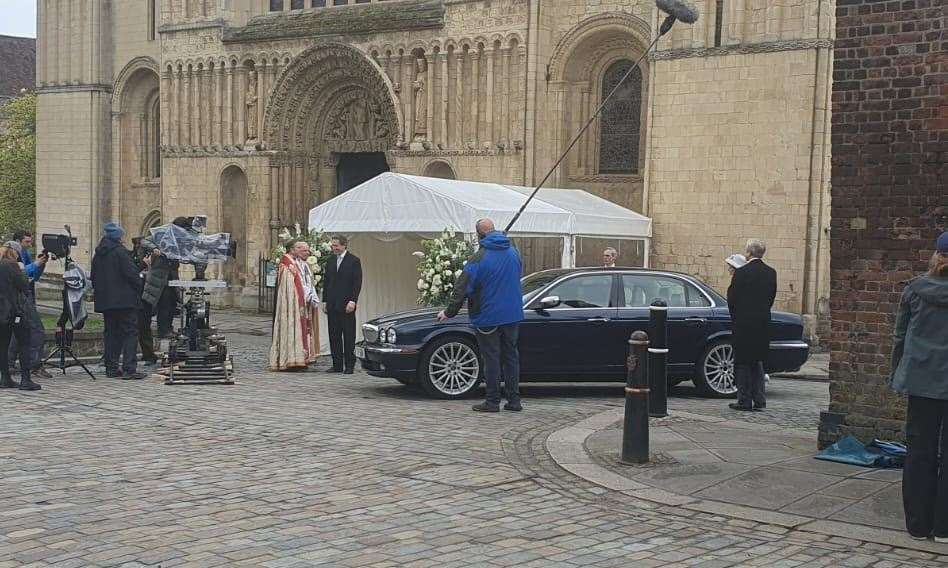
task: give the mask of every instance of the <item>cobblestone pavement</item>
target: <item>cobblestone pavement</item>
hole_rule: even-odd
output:
[[[240,382],[234,386],[165,386],[156,380],[125,382],[101,378],[95,384],[76,373],[46,381],[42,393],[0,392],[0,552],[0,567],[45,566],[415,566],[419,567],[504,566],[777,566],[943,566],[948,558],[648,504],[632,504],[557,467],[543,448],[548,433],[622,402],[617,387],[527,387],[525,413],[473,414],[467,401],[432,401],[391,382],[362,375],[276,374],[260,372],[266,351],[265,338],[235,334],[231,338]],[[754,418],[814,426],[826,384],[773,381],[773,410]],[[724,402],[673,398],[671,408],[726,412]]]

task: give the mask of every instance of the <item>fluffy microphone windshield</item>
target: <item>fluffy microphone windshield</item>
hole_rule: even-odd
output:
[[[698,11],[687,2],[680,0],[656,0],[657,7],[663,12],[671,16],[684,23],[691,24],[698,20]]]

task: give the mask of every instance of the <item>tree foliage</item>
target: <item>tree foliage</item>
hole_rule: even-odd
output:
[[[9,238],[16,229],[35,230],[35,170],[36,148],[36,95],[30,93],[11,100],[0,108],[0,237]]]

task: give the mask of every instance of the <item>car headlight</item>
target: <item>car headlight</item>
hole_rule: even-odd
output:
[[[395,344],[397,339],[397,335],[395,329],[393,328],[389,328],[387,332],[387,342],[391,344]]]

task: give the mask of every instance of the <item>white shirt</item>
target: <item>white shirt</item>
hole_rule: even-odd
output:
[[[319,299],[314,287],[310,271],[306,262],[299,259],[294,259],[300,272],[305,301],[310,304],[319,304]]]
[[[338,271],[346,254],[347,254],[347,251],[343,251],[341,254],[337,255],[337,259],[336,263],[337,271]]]

